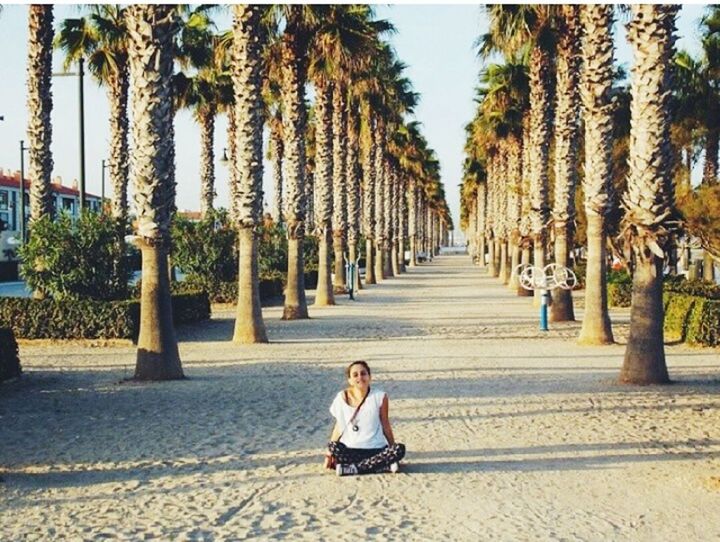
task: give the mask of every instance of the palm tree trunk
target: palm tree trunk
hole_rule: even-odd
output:
[[[383,254],[382,258],[383,270],[383,278],[393,278],[391,242],[392,244],[392,194],[394,181],[388,159],[384,156],[383,165],[384,170],[383,179],[383,242],[382,246]]]
[[[390,237],[391,241],[390,248],[391,274],[397,277],[400,273],[399,258],[398,254],[399,248],[399,180],[396,169],[393,167],[391,177],[392,180],[390,188],[391,192],[390,196],[391,200],[391,220]]]
[[[507,284],[509,279],[508,275],[507,260],[507,242],[504,240],[499,240],[499,269],[498,274],[501,284]]]
[[[365,255],[366,253],[365,272],[365,284],[376,284],[375,270],[374,251],[374,243],[373,239],[368,238],[366,241],[366,248]]]
[[[237,126],[236,135],[236,161],[232,165],[236,172],[236,223],[238,227],[239,255],[238,298],[233,343],[264,343],[268,341],[262,314],[259,291],[257,229],[262,220],[263,145],[262,90],[262,34],[259,30],[262,7],[238,4],[234,6],[233,36],[234,40],[232,74],[235,97],[234,103]]]
[[[237,206],[238,200],[237,196],[238,178],[238,172],[234,166],[237,162],[237,122],[234,103],[228,109],[227,113],[228,117],[227,138],[228,143],[229,175],[230,198],[229,213],[230,219],[235,223],[237,219]]]
[[[173,71],[172,38],[176,15],[172,6],[150,5],[132,5],[127,8],[127,23],[129,35],[129,55],[133,85],[132,97],[135,199],[137,214],[137,233],[142,254],[141,314],[135,378],[142,380],[177,379],[183,376],[173,324],[169,280],[168,257],[170,242],[170,224],[175,205],[174,166],[173,111],[171,78]]]
[[[111,109],[110,122],[110,153],[109,174],[113,195],[110,206],[112,216],[123,223],[127,222],[128,212],[128,199],[127,190],[129,166],[128,136],[129,128],[127,111],[129,82],[127,61],[126,57],[118,57],[117,75],[112,76],[108,86],[108,97]]]
[[[633,5],[634,17],[628,25],[628,40],[633,47],[634,57],[631,92],[631,130],[630,134],[628,187],[622,201],[626,211],[623,221],[626,243],[632,248],[636,262],[633,279],[630,331],[620,381],[635,384],[661,384],[669,381],[664,353],[663,330],[664,314],[662,300],[663,261],[673,227],[674,197],[671,173],[670,138],[670,101],[675,19],[680,7],[676,5],[644,5]]]
[[[360,229],[361,196],[360,189],[360,167],[358,162],[359,150],[358,116],[357,105],[348,99],[347,120],[347,132],[348,136],[347,151],[347,211],[348,215],[347,234],[348,250],[350,261],[355,263],[358,256],[357,246],[359,241]],[[359,272],[356,266],[355,270],[353,287],[356,291],[362,288]]]
[[[578,342],[582,344],[595,345],[612,344],[614,340],[608,311],[606,271],[607,260],[606,251],[605,225],[603,217],[594,213],[587,213],[587,261],[585,295],[585,308],[582,326]]]
[[[252,227],[241,227],[238,232],[239,246],[238,299],[237,303],[233,342],[242,344],[263,343],[268,343],[266,329],[263,321],[259,289],[257,235]]]
[[[281,133],[278,128],[273,129],[274,123],[271,123],[270,138],[270,151],[272,156],[273,170],[273,184],[274,192],[272,214],[277,224],[283,224],[283,178],[282,173],[283,153],[284,147]],[[282,119],[277,122],[282,122]]]
[[[331,265],[331,251],[332,235],[329,227],[323,226],[319,236],[319,242],[318,251],[319,255],[318,276],[318,281],[316,291],[315,306],[326,306],[335,305],[334,294],[330,271]]]
[[[587,268],[584,318],[578,342],[582,344],[613,344],[613,335],[607,306],[605,217],[610,208],[613,120],[612,115],[611,90],[613,71],[613,45],[611,33],[613,8],[609,5],[586,5],[581,7],[581,18],[585,32],[582,46],[584,69],[582,87],[585,127],[585,175],[583,183],[587,221]]]
[[[525,243],[521,248],[521,255],[520,262],[523,267],[531,265],[532,261],[532,252],[529,243]],[[523,297],[530,297],[534,295],[533,290],[528,290],[519,285],[517,292],[517,295]]]
[[[53,161],[51,148],[52,138],[52,129],[51,116],[53,105],[51,88],[53,27],[53,4],[34,4],[29,6],[29,30],[27,76],[27,109],[29,113],[27,130],[29,153],[30,207],[31,220],[36,220],[53,212],[50,189]]]
[[[562,288],[556,288],[552,290],[552,303],[550,309],[550,320],[554,322],[567,321],[575,321],[573,302],[570,290]],[[556,228],[554,250],[555,248],[555,263],[569,268],[568,241],[568,237],[565,235],[566,227]]]
[[[316,81],[316,102],[315,106],[316,124],[315,193],[316,205],[316,219],[319,245],[318,280],[316,292],[315,305],[320,306],[335,305],[331,276],[331,257],[333,197],[333,178],[332,103],[332,86],[322,81]]]
[[[362,103],[361,112],[367,131],[361,148],[362,152],[362,159],[361,163],[362,169],[362,225],[366,241],[365,284],[376,284],[373,251],[375,227],[375,184],[376,184],[374,159],[375,155],[375,140],[373,136],[375,123],[374,118],[367,103]]]
[[[344,258],[346,240],[347,216],[347,143],[346,92],[343,85],[338,83],[334,85],[332,97],[332,125],[333,181],[332,228],[334,255],[334,293],[345,293],[347,289]]]
[[[374,193],[375,207],[375,264],[374,268],[375,272],[375,280],[379,283],[386,278],[383,273],[384,265],[384,256],[385,230],[384,223],[386,219],[384,204],[385,184],[389,181],[385,177],[384,160],[385,123],[382,119],[378,118],[376,122],[376,129],[373,135],[375,139],[375,153],[374,157],[375,179],[375,189]]]
[[[283,320],[302,319],[308,318],[307,304],[305,295],[303,246],[307,208],[306,191],[306,155],[305,142],[306,122],[305,99],[305,40],[301,28],[295,19],[300,17],[302,6],[292,6],[295,10],[291,15],[284,33],[281,56],[282,72],[281,96],[283,109],[283,128],[285,155],[283,176],[287,187],[287,200],[286,219],[288,235],[288,269],[283,316]]]
[[[411,178],[410,182],[409,195],[408,218],[409,250],[410,252],[409,267],[417,267],[417,228],[418,222],[417,218],[418,194],[417,181]]]
[[[137,344],[137,358],[134,378],[138,380],[164,380],[184,378],[174,329],[168,265],[168,251],[164,245],[152,245],[141,241],[142,269],[140,312],[140,329]]]
[[[201,137],[201,156],[200,179],[201,183],[200,198],[200,212],[203,219],[213,210],[213,202],[215,194],[214,147],[215,112],[214,107],[209,107],[199,113],[199,118]]]
[[[619,379],[621,383],[644,384],[660,384],[670,382],[665,360],[663,330],[664,311],[662,299],[662,271],[663,263],[660,258],[641,258],[637,261],[633,276],[630,332],[623,365]]]
[[[530,196],[531,200],[531,228],[534,244],[535,267],[543,268],[546,263],[545,245],[549,212],[548,179],[548,168],[551,133],[551,87],[550,83],[551,69],[550,54],[540,45],[535,45],[532,50],[530,64],[530,108],[532,153],[531,154]],[[535,294],[535,303],[540,304],[540,290]]]
[[[497,262],[495,254],[496,250],[496,241],[492,238],[488,240],[488,275],[493,278],[498,277],[499,271],[497,266]]]

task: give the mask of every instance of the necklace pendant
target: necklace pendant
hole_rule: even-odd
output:
[[[359,431],[359,429],[358,425],[353,425],[352,428],[353,431],[355,432]]]

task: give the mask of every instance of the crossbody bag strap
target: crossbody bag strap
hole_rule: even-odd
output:
[[[370,388],[368,388],[368,391],[360,403],[356,408],[352,416],[343,429],[343,430],[338,438],[339,442],[348,425],[352,424],[360,410],[370,393]],[[347,393],[348,392],[344,391],[345,399],[347,403]]]

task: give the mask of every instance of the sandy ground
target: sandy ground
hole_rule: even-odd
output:
[[[275,539],[306,540],[708,540],[720,538],[720,362],[719,350],[667,346],[668,363],[675,385],[632,389],[614,384],[623,356],[629,311],[612,312],[618,345],[585,348],[574,344],[580,323],[555,324],[549,333],[537,332],[537,315],[528,298],[517,298],[462,256],[444,256],[405,275],[361,291],[356,302],[341,298],[338,306],[311,310],[311,321],[281,322],[281,306],[264,309],[271,344],[244,347],[231,345],[233,311],[218,311],[207,324],[179,329],[181,355],[188,380],[168,383],[121,383],[133,371],[134,351],[131,345],[90,346],[24,343],[20,349],[26,377],[0,386],[0,535],[1,540],[210,540]],[[329,402],[343,384],[342,369],[351,359],[366,359],[374,369],[374,385],[388,391],[395,434],[409,449],[401,474],[340,478],[321,469],[321,452],[330,430]]]

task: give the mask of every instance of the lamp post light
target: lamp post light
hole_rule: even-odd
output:
[[[109,166],[106,159],[102,159],[101,178],[101,214],[104,214],[105,202],[105,171]]]
[[[54,73],[51,75],[60,77],[71,76],[78,76],[79,86],[79,149],[80,164],[79,187],[79,211],[81,215],[85,207],[85,141],[84,118],[84,58],[81,56],[78,60],[78,72],[66,72]]]
[[[24,140],[20,140],[20,189],[19,193],[20,201],[20,215],[19,219],[20,225],[20,244],[22,245],[26,241],[25,214],[25,190],[24,167],[24,152],[30,149],[24,145]]]

